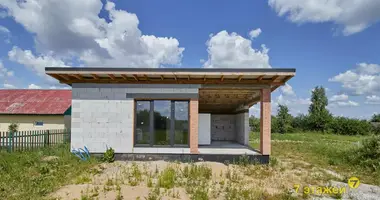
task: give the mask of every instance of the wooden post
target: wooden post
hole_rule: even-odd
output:
[[[8,152],[12,152],[13,150],[13,132],[9,131],[11,132],[8,132],[8,139],[7,137],[8,141]]]
[[[50,144],[50,132],[51,131],[47,130],[47,146],[51,145]]]

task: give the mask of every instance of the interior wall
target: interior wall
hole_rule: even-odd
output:
[[[240,113],[235,115],[235,119],[236,135],[236,141],[241,144],[246,145],[248,145],[249,141],[249,113],[247,112],[243,113]]]
[[[214,141],[235,141],[236,139],[235,126],[235,115],[227,115],[211,114],[211,140]]]
[[[201,145],[207,145],[211,144],[211,114],[207,113],[199,113],[198,138],[198,144]]]

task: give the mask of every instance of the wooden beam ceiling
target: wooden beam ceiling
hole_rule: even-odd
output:
[[[136,76],[138,75],[133,74],[134,79],[137,81],[139,81],[138,77]]]
[[[125,74],[121,74],[121,77],[126,80],[128,80],[128,78]]]
[[[108,75],[112,80],[116,80],[116,77],[112,74],[108,74]]]
[[[99,76],[95,74],[91,74],[92,77],[96,80],[100,80],[100,77]]]
[[[75,77],[75,78],[80,80],[84,80],[84,79],[81,75],[77,74],[71,74],[69,75]]]
[[[65,74],[56,74],[65,80],[70,81],[71,80],[69,76]]]

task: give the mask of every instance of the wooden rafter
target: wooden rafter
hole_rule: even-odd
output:
[[[108,75],[112,80],[116,80],[116,77],[112,74],[108,74]]]
[[[271,88],[271,92],[272,92],[278,88],[279,86],[280,88],[280,85],[276,85],[278,86],[275,86]]]
[[[262,80],[264,76],[265,75],[260,75],[262,76],[258,76],[257,80],[260,82],[261,80],[262,82]]]
[[[137,81],[139,81],[139,80],[136,74],[133,74],[134,79]]]
[[[238,78],[239,83],[240,82],[243,76],[244,75],[240,75]]]
[[[175,81],[177,81],[177,76],[174,74],[173,73]]]
[[[224,79],[224,75],[221,76],[221,81],[225,80]]]
[[[80,80],[84,80],[84,79],[81,75],[77,74],[70,74],[70,76],[72,76]]]
[[[142,75],[147,79],[145,80],[149,80],[149,78],[146,74]]]
[[[164,80],[164,76],[162,75],[160,75],[161,80]]]
[[[203,80],[206,81],[206,76],[205,74]]]
[[[128,77],[124,74],[120,74],[123,79],[128,80]]]
[[[95,74],[91,74],[91,75],[95,80],[99,80],[101,78],[99,76]]]
[[[64,79],[69,81],[70,79],[70,77],[68,75],[64,74],[56,74],[59,76]]]
[[[47,74],[59,80],[60,81],[61,81],[61,77],[57,74]]]
[[[188,80],[190,80],[190,76],[188,74],[187,78],[188,76]]]
[[[163,80],[160,78],[149,78],[149,80],[144,79],[140,79],[135,75],[133,76],[135,80],[132,81],[131,79],[127,80],[121,79],[112,80],[113,82],[124,83],[136,83],[137,81],[140,83],[145,82],[153,84],[228,84],[259,84],[264,85],[262,84],[275,85],[282,85],[285,83],[281,82],[271,82],[271,80],[263,80],[260,82],[256,81],[258,80],[248,79],[241,79],[239,83],[237,80],[229,79],[225,79],[222,81],[218,78],[208,78],[205,80],[204,78],[192,79],[188,80],[188,78],[183,78],[179,79],[177,76],[177,79],[170,79],[166,78]],[[91,79],[77,80],[79,79],[63,79],[62,77],[62,82],[69,84],[74,83],[109,83],[110,79],[102,79],[98,76],[94,74],[91,75],[95,78]]]
[[[273,81],[271,82],[275,82],[276,80],[279,76],[280,75],[276,75],[274,76],[273,76],[271,80]]]

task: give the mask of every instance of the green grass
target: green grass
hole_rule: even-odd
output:
[[[50,193],[62,186],[77,181],[90,181],[82,174],[91,173],[91,169],[98,161],[94,159],[90,159],[89,161],[82,161],[70,153],[68,144],[29,152],[16,152],[10,153],[4,152],[0,152],[0,199],[5,199],[9,200],[18,199],[43,199]],[[57,156],[57,159],[43,160],[48,156]]]
[[[361,181],[366,183],[380,185],[380,170],[372,172],[358,165],[354,165],[348,161],[346,155],[350,153],[352,149],[356,148],[359,142],[368,137],[369,136],[352,136],[338,135],[323,133],[309,132],[311,133],[306,133],[272,134],[272,155],[279,158],[295,159],[304,161],[316,166],[334,170],[347,177],[354,176],[360,177]],[[251,144],[254,148],[258,148],[259,144],[258,137],[259,139],[259,133],[252,133],[251,138],[252,139]]]

